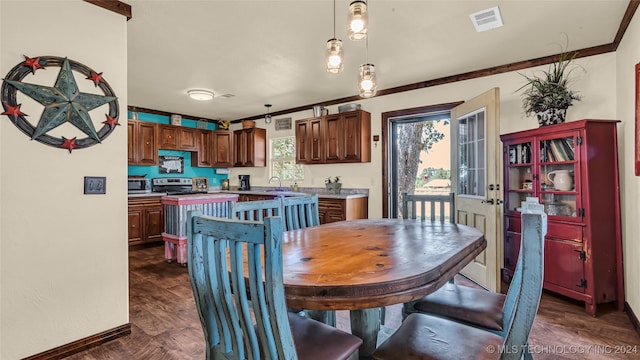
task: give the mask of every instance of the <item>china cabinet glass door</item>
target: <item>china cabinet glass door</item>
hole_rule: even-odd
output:
[[[508,145],[507,152],[507,188],[506,211],[520,211],[521,202],[525,201],[527,197],[531,197],[536,196],[533,179],[534,179],[532,160],[533,162],[532,142],[524,142],[522,143],[512,144]]]
[[[540,157],[538,170],[540,191],[540,200],[544,207],[546,214],[552,216],[559,216],[575,218],[578,216],[581,208],[579,202],[580,185],[579,176],[576,176],[578,169],[579,152],[575,150],[579,138],[573,134],[568,133],[557,137],[541,139],[539,143],[539,153]]]

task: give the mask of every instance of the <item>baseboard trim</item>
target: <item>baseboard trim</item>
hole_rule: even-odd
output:
[[[131,334],[131,322],[112,329],[84,338],[55,348],[25,358],[22,360],[58,360],[88,349],[105,343],[118,338]]]
[[[640,323],[637,317],[628,303],[628,302],[625,301],[624,306],[624,310],[627,314],[628,317],[635,329],[638,334],[640,335]]]

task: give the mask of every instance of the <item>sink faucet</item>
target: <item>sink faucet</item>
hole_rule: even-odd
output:
[[[268,180],[268,184],[270,184],[273,179],[277,179],[279,181],[279,185],[278,190],[281,190],[282,189],[281,180],[278,176],[273,176]]]

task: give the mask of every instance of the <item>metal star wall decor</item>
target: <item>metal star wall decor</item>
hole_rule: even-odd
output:
[[[101,142],[118,126],[119,108],[117,97],[101,73],[95,71],[82,64],[66,58],[46,56],[32,58],[25,56],[25,60],[12,68],[4,79],[1,90],[1,100],[4,111],[0,115],[7,115],[12,122],[24,133],[32,139],[54,147],[66,149],[71,153],[73,149],[83,149]],[[28,115],[21,108],[22,104],[17,104],[17,95],[18,91],[31,98],[44,106],[44,110],[38,122],[35,126],[25,119]],[[53,87],[21,82],[29,74],[35,75],[37,71],[56,66],[61,68]],[[86,138],[66,137],[62,136],[59,138],[47,135],[48,132],[68,122],[88,136]],[[104,95],[80,92],[73,71],[78,72],[86,76],[85,80],[89,80],[102,91]],[[102,128],[96,130],[89,114],[90,111],[105,104],[109,104],[109,111],[106,115],[106,120],[102,122]]]

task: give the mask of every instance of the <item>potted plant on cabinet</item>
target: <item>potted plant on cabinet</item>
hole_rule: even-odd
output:
[[[569,89],[568,85],[570,80],[570,75],[575,68],[572,62],[576,56],[575,52],[571,54],[562,51],[559,56],[558,61],[551,63],[548,70],[542,72],[542,76],[529,76],[521,74],[527,81],[518,91],[525,89],[523,92],[523,108],[527,116],[535,113],[538,120],[539,126],[543,126],[561,123],[565,121],[566,112],[567,108],[573,104],[573,101],[578,101],[582,99],[577,93]]]
[[[329,177],[325,179],[325,183],[327,192],[331,194],[340,194],[342,184],[340,183],[340,179],[339,175],[334,177]]]

